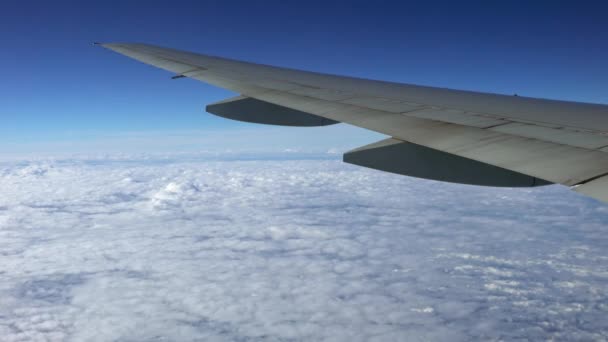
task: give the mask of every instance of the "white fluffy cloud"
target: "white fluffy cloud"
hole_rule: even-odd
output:
[[[557,186],[534,189],[500,189],[446,184],[397,176],[350,166],[335,160],[246,161],[207,161],[190,158],[121,160],[83,160],[5,163],[0,165],[0,331],[2,341],[51,340],[186,340],[343,340],[347,341],[552,339],[602,340],[608,338],[608,254],[608,207]]]

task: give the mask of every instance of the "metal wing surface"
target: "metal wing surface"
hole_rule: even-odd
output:
[[[577,191],[604,201],[608,199],[608,106],[474,92],[387,82],[316,73],[239,61],[142,44],[126,43],[102,44],[102,46],[145,63],[173,72],[178,77],[188,77],[236,92],[240,96],[207,106],[208,111],[224,117],[243,121],[291,126],[317,126],[343,122],[387,135],[392,138],[348,152],[343,159],[348,162],[391,172],[445,181],[492,186],[533,186],[555,183],[566,185]]]

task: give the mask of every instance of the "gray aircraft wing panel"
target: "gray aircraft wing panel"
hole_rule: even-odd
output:
[[[103,46],[146,63],[192,78],[234,91],[244,96],[335,121],[347,123],[385,134],[398,139],[553,182],[575,187],[579,191],[603,200],[608,200],[608,191],[584,185],[592,181],[598,186],[608,182],[598,182],[608,171],[608,155],[604,151],[608,145],[608,106],[490,94],[400,84],[321,74],[243,62],[140,44],[103,44]]]
[[[602,133],[608,131],[608,106],[604,105],[530,98],[519,96],[511,96],[395,83],[316,73],[245,62],[141,44],[103,44],[103,46],[141,61],[176,73],[205,81],[206,71],[216,72],[223,77],[256,82],[267,88],[313,97],[329,97],[346,103],[363,104],[371,108],[397,112],[406,112],[425,105],[445,109],[450,109],[472,115],[540,125],[557,128],[566,127],[570,129]]]

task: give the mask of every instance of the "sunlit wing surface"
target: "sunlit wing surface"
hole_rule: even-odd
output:
[[[140,61],[175,73],[177,77],[188,77],[236,92],[240,96],[209,105],[207,111],[228,118],[242,121],[291,126],[319,126],[342,122],[386,134],[392,138],[345,153],[346,162],[400,174],[459,183],[495,186],[534,186],[556,183],[566,185],[579,192],[608,202],[608,106],[454,90],[377,81],[315,73],[238,61],[141,44],[100,44],[105,47]]]

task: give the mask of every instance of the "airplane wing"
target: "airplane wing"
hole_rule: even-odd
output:
[[[174,78],[188,77],[236,92],[239,96],[208,105],[207,111],[227,118],[250,122],[291,126],[321,126],[341,122],[372,130],[390,136],[390,138],[348,152],[343,156],[346,162],[381,170],[418,177],[468,184],[517,187],[534,186],[556,183],[568,186],[576,191],[603,201],[608,201],[608,106],[465,91],[377,81],[309,72],[233,60],[142,44],[126,43],[109,43],[101,46],[140,61],[175,73]]]

